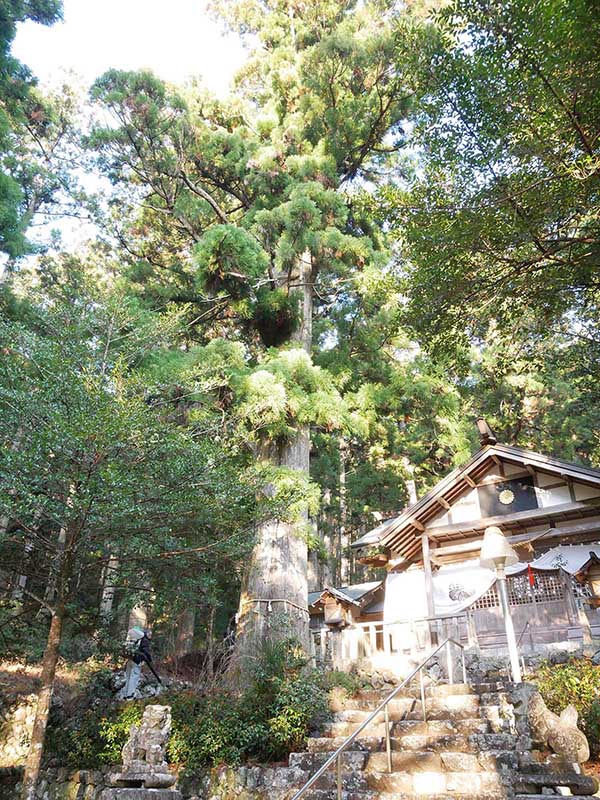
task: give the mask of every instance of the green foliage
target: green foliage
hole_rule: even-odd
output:
[[[338,688],[344,690],[349,697],[355,694],[364,686],[364,682],[354,673],[334,670],[322,673],[322,682],[323,686],[327,691]]]
[[[275,290],[262,289],[257,292],[257,297],[252,310],[252,321],[259,333],[263,344],[267,347],[276,347],[287,341],[297,328],[300,320],[299,311],[299,296],[280,288]]]
[[[574,705],[580,716],[580,725],[588,740],[592,757],[600,756],[600,668],[593,665],[590,659],[573,657],[565,664],[542,663],[535,673],[534,680],[549,709],[559,715],[569,703]]]
[[[119,592],[113,603],[112,616],[153,592],[158,625],[173,626],[172,618],[189,599],[210,609],[221,598],[227,598],[223,618],[233,610],[240,566],[253,544],[252,531],[261,498],[257,497],[258,475],[247,456],[212,432],[210,436],[190,428],[179,394],[168,381],[169,367],[163,364],[160,376],[168,388],[148,382],[139,364],[172,339],[180,324],[177,314],[158,317],[141,307],[136,299],[97,286],[88,294],[90,275],[80,274],[68,258],[63,264],[49,263],[35,276],[46,285],[28,296],[28,309],[23,322],[0,321],[0,339],[3,356],[0,365],[0,515],[10,523],[0,526],[0,560],[13,577],[22,575],[28,583],[18,602],[2,609],[3,651],[35,657],[43,645],[49,617],[39,612],[39,596],[64,607],[67,618],[61,655],[73,661],[110,649],[109,626],[113,618],[100,615],[98,587],[108,560],[118,554]],[[61,529],[70,531],[74,555],[60,572]],[[278,499],[282,515],[287,494]]]
[[[78,710],[67,719],[59,712],[53,711],[50,718],[47,736],[46,757],[73,768],[97,768],[101,765],[121,764],[121,751],[128,738],[131,725],[139,723],[143,713],[143,704],[129,703],[116,707],[106,708],[107,697],[98,697],[98,692],[90,689],[96,696],[95,705]]]
[[[252,672],[252,682],[241,696],[219,690],[206,694],[189,691],[161,695],[161,701],[171,706],[173,723],[168,752],[170,762],[184,766],[189,773],[208,765],[233,764],[249,761],[270,761],[282,759],[291,751],[304,748],[308,733],[327,719],[327,690],[340,685],[350,691],[355,691],[356,681],[342,673],[320,674],[307,669],[305,656],[293,640],[268,643]],[[66,719],[56,711],[51,720],[48,743],[48,755],[62,764],[80,768],[119,763],[121,750],[127,739],[130,725],[139,721],[143,712],[143,703],[111,704],[106,671],[92,673],[82,691],[86,704]]]
[[[35,0],[28,2],[21,0],[0,0],[0,94],[2,101],[0,108],[0,251],[14,257],[22,255],[30,248],[25,238],[25,231],[31,220],[31,214],[37,203],[29,207],[27,202],[35,199],[30,195],[33,173],[37,172],[38,192],[42,189],[42,172],[37,170],[30,161],[19,160],[19,144],[27,135],[27,127],[43,137],[41,121],[45,121],[47,109],[34,92],[35,81],[28,68],[10,54],[10,49],[18,24],[28,19],[48,26],[60,19],[62,12],[62,0]],[[42,190],[48,191],[48,183]]]
[[[37,662],[42,655],[45,645],[46,622],[42,619],[23,614],[23,609],[19,602],[5,599],[0,602],[0,639],[3,658],[12,659],[21,659],[32,662]]]
[[[232,298],[239,298],[249,293],[254,285],[264,274],[268,261],[267,254],[262,250],[253,237],[241,228],[231,225],[216,225],[206,232],[201,241],[195,248],[194,259],[199,271],[199,279],[204,289],[214,292],[225,292]]]
[[[597,199],[597,171],[600,127],[599,54],[595,44],[600,32],[597,10],[582,0],[546,0],[533,6],[524,0],[493,4],[482,0],[455,0],[444,5],[417,51],[418,98],[415,107],[414,143],[420,162],[404,167],[412,179],[410,192],[395,183],[381,193],[406,248],[414,323],[438,349],[452,348],[457,336],[474,334],[481,319],[496,317],[508,325],[533,308],[546,327],[565,312],[583,308],[597,297],[596,271],[600,249],[600,223]]]

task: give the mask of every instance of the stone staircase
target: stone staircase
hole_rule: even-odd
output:
[[[527,689],[521,685],[489,683],[472,685],[434,685],[426,689],[426,722],[423,717],[419,691],[408,688],[389,704],[392,770],[388,771],[383,714],[380,722],[374,721],[343,755],[343,800],[491,800],[495,798],[534,799],[562,793],[556,787],[568,787],[574,796],[588,796],[598,791],[595,779],[578,773],[573,765],[565,764],[534,750],[524,708]],[[351,698],[337,698],[333,704],[333,719],[318,737],[309,739],[307,752],[290,754],[289,764],[297,787],[302,786],[384,698],[389,692],[370,690]],[[304,796],[305,800],[337,800],[336,768],[332,766]]]

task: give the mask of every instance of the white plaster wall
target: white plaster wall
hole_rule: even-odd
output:
[[[452,506],[450,512],[452,523],[455,523],[479,519],[481,514],[477,490],[473,489],[460,497]]]
[[[537,491],[538,501],[541,507],[544,508],[556,505],[564,504],[572,502],[569,488],[565,483],[564,485],[550,489],[538,488]]]
[[[600,489],[595,487],[589,486],[582,484],[574,484],[575,496],[577,501],[599,497],[600,497]]]

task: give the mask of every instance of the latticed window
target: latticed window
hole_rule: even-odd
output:
[[[535,572],[535,584],[532,588],[527,574],[507,577],[507,586],[510,606],[515,606],[563,600],[565,595],[565,586],[560,574],[556,572]],[[495,584],[475,602],[474,608],[483,609],[496,607],[500,605],[496,584]]]
[[[583,607],[586,600],[593,596],[590,585],[587,581],[581,583],[573,577],[571,583],[573,594],[579,607]]]
[[[477,609],[484,609],[496,607],[500,605],[498,596],[495,584],[489,589],[475,602],[473,607]]]

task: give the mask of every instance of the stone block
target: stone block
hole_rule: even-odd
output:
[[[124,788],[120,788],[112,787],[113,788],[104,789],[100,795],[100,800],[183,800],[181,793],[177,790],[167,789]]]
[[[440,772],[424,772],[413,775],[413,792],[418,795],[422,795],[426,796],[436,794],[442,794],[448,790],[447,784],[446,775]]]

